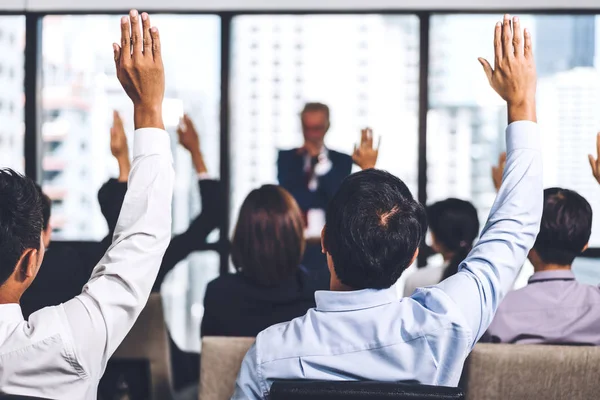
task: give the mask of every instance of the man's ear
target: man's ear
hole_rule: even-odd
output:
[[[25,250],[18,261],[16,268],[18,273],[16,278],[21,282],[32,278],[36,276],[39,267],[38,264],[38,250],[29,248]]]
[[[327,252],[327,250],[325,246],[325,238],[326,226],[324,226],[321,233],[321,240],[322,254],[326,254]]]

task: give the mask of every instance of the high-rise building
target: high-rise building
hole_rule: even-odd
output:
[[[570,17],[560,16],[539,16],[535,17],[536,29],[536,64],[539,77],[551,76],[556,73],[579,67],[594,67],[596,42],[596,16],[576,15]]]
[[[276,158],[278,149],[287,149],[302,145],[299,113],[306,101],[318,101],[328,104],[331,109],[332,126],[325,143],[332,149],[351,153],[354,145],[359,139],[360,129],[367,126],[373,127],[375,134],[383,136],[383,144],[378,166],[401,176],[416,194],[417,172],[418,41],[418,20],[413,17],[366,16],[245,16],[235,18],[233,32],[231,146],[232,174],[232,210],[235,215],[247,193],[263,183],[277,182]]]
[[[18,16],[1,16],[0,21],[0,60],[0,99],[0,154],[0,167],[10,167],[20,172],[24,172],[24,151],[23,147],[24,121],[23,115],[24,101],[23,87],[24,79],[23,75],[24,67],[24,44],[25,24],[24,17]]]

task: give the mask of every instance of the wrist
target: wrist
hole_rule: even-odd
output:
[[[203,158],[203,156],[199,149],[191,153],[192,157],[192,161],[196,170],[198,174],[204,173],[208,173],[207,168]]]
[[[121,182],[127,182],[131,167],[131,164],[129,159],[128,156],[126,156],[118,158],[119,170],[119,176],[118,181]]]
[[[162,115],[162,104],[135,104],[134,107],[134,121],[135,129],[148,128],[155,128],[164,129],[164,125]]]
[[[508,116],[508,123],[510,124],[514,122],[521,121],[528,121],[537,122],[536,107],[535,98],[530,98],[532,99],[517,101],[511,101],[507,102]]]

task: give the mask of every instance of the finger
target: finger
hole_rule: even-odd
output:
[[[122,120],[120,114],[115,109],[114,114],[114,121],[119,124],[122,124]]]
[[[113,42],[114,60],[117,65],[120,58],[121,52],[120,46],[118,44],[114,43]]]
[[[353,157],[357,155],[358,151],[357,145],[355,144],[354,143],[353,152]]]
[[[121,56],[126,59],[131,57],[131,40],[130,23],[128,17],[125,16],[121,18]]]
[[[483,66],[484,72],[490,84],[492,83],[493,70],[491,66],[487,60],[483,58],[478,58],[478,60],[481,64]]]
[[[598,133],[597,136],[596,144],[597,146],[597,156],[600,160],[600,133]]]
[[[589,160],[593,175],[596,176],[597,176],[598,172],[596,161],[592,154],[588,155]]]
[[[523,51],[522,47],[523,43],[523,39],[522,30],[521,30],[519,17],[515,16],[513,19],[513,43],[514,57],[518,56],[523,55]]]
[[[376,150],[378,152],[380,148],[382,140],[382,136],[379,136],[379,137]]]
[[[154,60],[162,62],[160,36],[157,28],[156,27],[152,27],[150,31],[152,39],[152,52]]]
[[[502,31],[502,44],[503,56],[504,58],[509,57],[513,54],[511,47],[512,47],[512,39],[513,37],[511,25],[510,15],[505,14],[503,22]]]
[[[524,53],[525,57],[529,58],[533,57],[532,39],[531,36],[529,29],[525,29],[524,32]]]
[[[139,20],[139,16],[137,10],[130,10],[131,30],[131,39],[133,50],[133,56],[142,55],[143,42],[141,36]]]
[[[507,154],[508,153],[504,152],[500,154],[499,159],[499,166],[504,166],[506,162],[507,158]]]
[[[502,42],[502,23],[498,21],[495,27],[494,38],[494,50],[495,58],[494,60],[495,64],[495,68],[497,68],[500,62],[500,61],[503,57]]]
[[[361,130],[361,136],[360,147],[364,147],[366,145],[367,141],[368,130],[366,128]]]
[[[367,131],[367,144],[368,148],[372,149],[373,147],[373,133],[371,128],[368,128]]]
[[[193,128],[194,126],[193,122],[190,117],[186,114],[184,114],[183,118],[185,122],[186,127],[189,128]]]
[[[151,28],[150,19],[148,14],[144,12],[141,15],[142,20],[143,44],[144,57],[152,57],[152,39],[150,30]]]

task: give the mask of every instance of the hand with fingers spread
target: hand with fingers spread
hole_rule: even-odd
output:
[[[206,173],[207,169],[205,164],[200,146],[200,140],[199,135],[192,121],[186,113],[181,120],[177,131],[179,142],[185,149],[189,151],[192,157],[192,160],[196,169],[197,173]]]
[[[372,129],[366,128],[361,131],[361,139],[359,147],[355,146],[352,158],[354,162],[363,170],[372,168],[376,168],[375,167],[378,157],[379,150],[381,139],[380,139],[376,148],[373,147],[373,134]]]
[[[600,131],[597,135],[596,145],[597,147],[597,158],[594,158],[594,156],[590,154],[589,156],[589,160],[593,175],[597,182],[600,184]]]
[[[131,166],[129,158],[129,150],[123,122],[118,112],[114,110],[113,115],[113,124],[110,131],[111,136],[110,145],[112,155],[117,159],[119,166],[119,176],[118,180],[121,182],[127,182]]]
[[[498,22],[495,27],[494,44],[495,59],[494,60],[494,69],[486,59],[479,58],[491,86],[507,103],[509,123],[522,120],[536,121],[536,109],[535,105],[536,83],[537,79],[530,32],[526,28],[523,34],[521,28],[519,18],[515,17],[511,20],[509,15],[505,15],[503,22]]]
[[[502,182],[502,180],[507,157],[507,153],[504,152],[499,155],[498,165],[492,167],[492,177],[495,189],[499,192]]]
[[[164,129],[162,118],[162,104],[165,88],[165,82],[159,35],[157,28],[151,27],[149,15],[145,12],[141,16],[142,23],[140,28],[140,16],[136,10],[131,10],[129,17],[123,17],[121,21],[121,45],[113,44],[117,76],[127,94],[134,103],[134,118],[135,128],[153,127]]]

